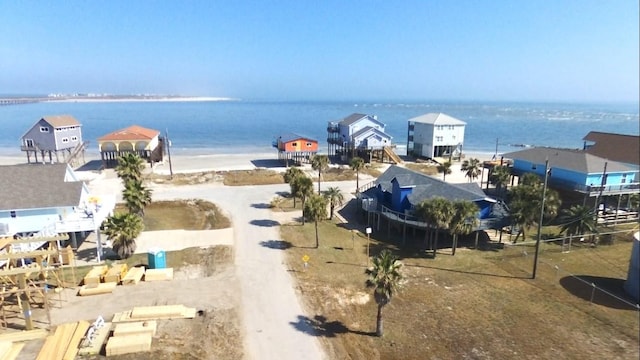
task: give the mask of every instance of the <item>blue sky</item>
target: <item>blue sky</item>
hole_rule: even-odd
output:
[[[515,1],[305,1],[20,1],[0,0],[0,94],[95,92],[118,94],[145,93],[232,97],[248,99],[299,100],[369,100],[560,101],[637,102],[639,95],[639,12],[637,0]]]

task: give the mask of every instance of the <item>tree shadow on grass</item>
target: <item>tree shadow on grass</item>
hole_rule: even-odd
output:
[[[339,321],[328,321],[327,318],[321,315],[316,315],[312,318],[307,317],[299,314],[297,322],[289,322],[296,330],[315,336],[332,338],[337,336],[338,334],[351,333],[368,336],[375,336],[376,332],[365,332],[357,330],[351,330]]]
[[[264,227],[271,227],[278,226],[281,224],[277,221],[276,221],[268,219],[264,219],[260,220],[254,220],[250,221],[250,224],[257,226]]]
[[[594,276],[584,275],[578,275],[574,276],[567,276],[560,279],[559,283],[569,292],[575,296],[587,301],[603,306],[616,309],[627,310],[637,310],[637,308],[631,304],[635,303],[624,289],[624,279]]]
[[[267,241],[262,241],[259,243],[261,246],[273,249],[285,250],[290,248],[294,246],[290,243],[290,242],[282,240],[269,240]]]

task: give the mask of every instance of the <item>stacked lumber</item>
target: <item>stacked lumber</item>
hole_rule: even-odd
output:
[[[0,335],[0,341],[19,342],[29,341],[31,340],[44,339],[48,334],[47,330],[43,329],[37,329],[33,330],[5,333]]]
[[[145,268],[143,267],[134,267],[130,269],[122,279],[122,284],[125,285],[134,285],[139,283],[144,275],[145,275]]]
[[[97,295],[101,294],[112,293],[118,284],[114,282],[105,283],[91,284],[81,286],[78,295],[83,296]]]
[[[165,268],[163,269],[147,269],[145,273],[144,282],[156,281],[160,281],[173,280],[173,268]]]
[[[77,354],[79,344],[89,327],[89,323],[85,321],[81,321],[79,322],[63,324],[57,327],[53,335],[48,336],[36,359],[37,360],[73,360]]]
[[[149,333],[153,336],[155,335],[157,327],[157,321],[138,321],[134,322],[119,323],[115,324],[113,331],[113,336],[123,336],[135,334],[144,334]]]
[[[154,306],[136,307],[130,311],[126,311],[114,314],[112,322],[114,323],[138,321],[146,321],[162,319],[193,318],[196,316],[196,309],[186,307],[183,305],[167,305],[163,306]]]
[[[111,282],[116,283],[120,283],[123,277],[126,275],[128,268],[126,264],[115,264],[103,275],[103,283],[109,283]]]
[[[103,346],[108,338],[111,331],[112,324],[105,322],[102,327],[94,328],[89,328],[94,330],[90,332],[92,333],[87,332],[87,336],[83,340],[80,345],[78,352],[78,356],[83,356],[98,355],[102,350]]]
[[[2,341],[4,342],[0,342],[0,360],[16,360],[20,352],[25,345],[25,342],[17,342],[17,343],[6,341]]]
[[[108,267],[105,265],[101,265],[103,266],[94,266],[84,278],[84,282],[83,280],[84,285],[99,284],[104,274],[108,271]]]
[[[141,334],[135,334],[123,336],[113,336],[108,339],[106,346],[106,356],[120,355],[139,352],[150,351],[152,340],[152,335],[149,333],[143,333]]]

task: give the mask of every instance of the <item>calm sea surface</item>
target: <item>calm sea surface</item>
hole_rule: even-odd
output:
[[[177,154],[254,153],[272,152],[271,142],[278,133],[293,132],[320,140],[322,152],[326,152],[326,126],[328,121],[337,121],[355,112],[376,115],[386,126],[386,132],[391,134],[400,154],[407,145],[407,119],[431,112],[442,112],[467,122],[463,151],[494,154],[497,140],[499,153],[519,150],[514,145],[528,145],[582,148],[582,139],[590,130],[639,135],[639,119],[638,104],[620,105],[515,103],[393,103],[315,102],[261,102],[235,101],[230,102],[178,102],[46,103],[0,106],[0,123],[3,129],[0,139],[0,155],[19,155],[20,137],[41,117],[47,115],[71,114],[83,124],[83,137],[90,142],[90,153],[97,153],[97,138],[112,131],[134,124],[169,132],[172,143],[172,152]]]

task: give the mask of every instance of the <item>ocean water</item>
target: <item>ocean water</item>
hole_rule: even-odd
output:
[[[110,132],[135,124],[169,133],[172,144],[172,153],[178,154],[261,153],[276,152],[270,145],[278,133],[291,132],[317,139],[321,145],[321,152],[326,152],[326,126],[329,121],[337,121],[355,112],[376,115],[386,126],[386,132],[391,134],[400,154],[406,149],[407,133],[407,122],[410,118],[432,112],[442,112],[467,122],[463,151],[493,154],[498,146],[498,154],[518,150],[521,145],[583,148],[582,138],[590,131],[598,131],[638,135],[640,126],[638,104],[555,104],[533,103],[379,102],[275,102],[224,101],[218,102],[54,102],[0,106],[0,123],[4,130],[0,138],[0,155],[19,155],[20,137],[43,115],[71,114],[82,123],[84,140],[90,141],[89,154],[97,154],[97,138]]]

